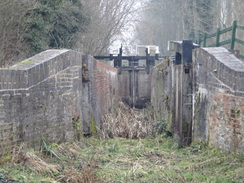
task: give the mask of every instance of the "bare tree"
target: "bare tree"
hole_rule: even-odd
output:
[[[70,48],[94,55],[101,55],[108,54],[108,48],[125,30],[138,16],[138,8],[137,4],[141,0],[72,0],[74,1],[66,0],[2,0],[0,3],[0,36],[0,65],[8,65],[22,59],[37,53],[43,50],[53,47],[58,48],[63,47]],[[87,21],[82,19],[84,13],[89,17]],[[84,22],[89,22],[89,27],[83,26]],[[78,10],[83,12],[79,14]]]
[[[161,53],[166,54],[167,44],[168,40],[175,40],[190,39],[195,40],[198,35],[201,35],[206,32],[211,32],[214,28],[214,13],[216,5],[216,1],[212,0],[170,0],[172,1],[164,0],[150,0],[148,4],[149,9],[146,9],[145,14],[141,21],[138,25],[138,39],[140,39],[143,44],[155,44],[161,47]]]
[[[134,20],[138,11],[136,4],[137,4],[137,0],[91,0],[87,1],[84,1],[84,6],[91,18],[91,23],[88,28],[86,33],[81,35],[82,38],[79,47],[83,46],[84,52],[94,55],[107,55],[109,46],[115,41],[118,35],[120,35],[125,27]]]
[[[166,54],[167,44],[168,40],[183,39],[183,20],[181,15],[182,11],[181,7],[184,5],[184,1],[176,0],[170,0],[172,1],[164,0],[150,0],[148,3],[143,16],[142,17],[140,22],[138,22],[137,31],[138,32],[137,37],[141,42],[141,44],[154,44],[160,46],[160,51],[162,54]]]
[[[29,49],[21,44],[23,41],[23,31],[25,30],[27,21],[23,21],[24,16],[26,12],[29,8],[34,7],[34,3],[31,3],[33,2],[27,0],[23,1],[13,0],[3,0],[0,4],[0,59],[0,65],[7,65],[21,58],[25,55],[25,51],[23,50],[27,49]]]
[[[222,29],[225,28],[230,27],[232,24],[234,20],[236,20],[238,25],[244,26],[244,13],[243,8],[244,10],[244,5],[243,0],[217,0],[218,6],[218,11],[216,11],[216,17],[218,18],[216,21],[217,26]],[[243,40],[244,35],[244,31],[239,29],[237,29],[236,33],[236,37],[239,39]],[[240,51],[243,56],[244,53],[244,45],[243,45],[236,43],[235,44],[235,49]],[[231,33],[227,33],[223,35],[221,35],[221,39],[226,40],[231,38]],[[226,47],[229,48],[228,44]]]

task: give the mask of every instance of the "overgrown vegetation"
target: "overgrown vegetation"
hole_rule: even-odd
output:
[[[49,143],[42,139],[42,145],[39,151],[30,150],[23,144],[14,149],[13,153],[2,158],[0,162],[0,178],[6,178],[16,180],[23,183],[35,183],[39,182],[52,183],[60,182],[81,183],[91,183],[114,182],[126,183],[133,182],[153,182],[157,183],[166,182],[178,183],[199,182],[214,182],[225,183],[229,182],[242,183],[244,178],[243,174],[244,168],[243,166],[244,158],[243,154],[225,153],[216,149],[208,148],[207,144],[203,142],[194,144],[191,147],[179,148],[179,143],[172,139],[168,133],[165,121],[155,121],[155,116],[151,107],[141,111],[137,111],[127,107],[122,102],[118,106],[104,116],[104,120],[103,131],[99,131],[94,125],[93,129],[97,134],[91,138],[85,138],[79,135],[78,141],[63,143],[64,144]],[[80,130],[80,125],[74,118],[73,123],[76,132]]]
[[[82,10],[82,6],[80,1],[75,1],[78,3],[71,3],[67,1],[61,0],[55,0],[51,1],[47,0],[40,0],[34,9],[27,11],[25,16],[29,16],[27,24],[27,30],[29,30],[25,32],[25,37],[30,45],[30,50],[31,54],[40,52],[48,48],[73,48],[75,43],[76,33],[81,31],[89,20],[83,15]]]
[[[135,8],[136,0],[127,0],[126,2],[122,0],[65,0],[1,0],[0,5],[0,67],[4,67],[12,65],[17,62],[47,49],[54,48],[64,48],[73,49],[88,54],[97,55],[108,54],[108,49],[111,44],[117,40],[117,36],[122,34],[122,30],[132,21],[136,12]]]
[[[75,137],[78,141],[59,144],[46,142],[44,138],[42,140],[42,145],[39,151],[28,149],[26,145],[22,144],[14,149],[13,153],[1,158],[0,163],[0,180],[3,178],[13,179],[22,183],[37,183],[41,182],[50,183],[62,182],[79,183],[89,183],[116,182],[120,183],[139,182],[153,182],[157,183],[166,182],[173,183],[204,182],[229,183],[240,183],[244,181],[243,168],[244,158],[243,154],[227,153],[221,151],[213,148],[209,148],[205,142],[192,144],[190,147],[180,148],[178,142],[171,138],[166,123],[162,120],[157,121],[154,115],[152,106],[140,111],[134,110],[121,103],[120,104],[104,116],[103,130],[101,131],[94,126],[93,130],[96,135],[91,138],[84,138],[79,133],[79,138]],[[81,130],[80,125],[74,118],[73,123],[76,133]],[[90,123],[94,123],[92,117]]]
[[[135,139],[136,138],[154,137],[158,134],[163,134],[167,136],[171,133],[169,130],[168,125],[165,120],[157,117],[152,106],[148,106],[148,107],[142,110],[133,109],[125,105],[124,103],[120,102],[117,106],[111,109],[108,113],[103,116],[103,122],[102,131],[100,131],[100,136],[103,138],[110,138],[119,137]]]
[[[244,156],[239,154],[224,153],[215,149],[207,148],[204,143],[198,144],[194,144],[190,147],[186,148],[178,149],[177,144],[172,138],[164,138],[157,136],[156,138],[136,139],[130,139],[120,138],[108,139],[88,138],[83,139],[79,142],[66,143],[49,147],[59,158],[50,155],[42,150],[38,152],[31,150],[27,150],[24,145],[15,150],[13,154],[2,163],[0,169],[0,176],[17,180],[21,182],[35,183],[40,182],[72,182],[76,183],[83,182],[169,182],[177,183],[182,182],[214,182],[225,183],[229,182],[242,183],[244,178],[243,174],[244,168],[243,166]]]
[[[74,48],[77,39],[78,33],[83,32],[86,26],[89,22],[89,17],[85,15],[82,4],[80,0],[71,1],[65,0],[28,0],[24,1],[10,0],[5,0],[0,3],[0,34],[2,35],[0,38],[0,66],[10,65],[20,59],[26,58],[49,48]]]

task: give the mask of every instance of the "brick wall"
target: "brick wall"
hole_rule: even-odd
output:
[[[98,129],[102,127],[101,120],[102,114],[108,110],[122,96],[131,95],[129,80],[130,74],[117,75],[117,69],[111,67],[96,60],[90,56],[82,56],[80,53],[68,50],[48,50],[6,69],[0,69],[0,154],[4,155],[11,151],[13,146],[23,141],[33,147],[39,147],[43,137],[47,142],[60,142],[73,139],[76,133],[73,127],[73,122],[81,122],[84,134],[91,134],[92,122]],[[193,82],[192,81],[192,71],[185,73],[182,65],[175,65],[171,62],[167,61],[158,65],[147,74],[142,72],[138,74],[138,95],[143,98],[151,88],[151,103],[159,120],[165,120],[177,135],[181,142],[190,137],[191,115],[193,122],[193,136],[195,141],[205,140],[211,145],[225,150],[243,152],[244,146],[244,63],[231,54],[225,48],[201,48],[194,51]],[[144,91],[139,91],[141,86]],[[193,117],[191,110],[193,105]],[[192,95],[192,85],[194,90]],[[193,103],[191,102],[193,96]]]
[[[190,73],[185,73],[182,64],[176,65],[168,61],[161,63],[153,68],[152,72],[151,87],[151,102],[158,120],[165,120],[174,134],[174,138],[183,145],[192,141],[192,135],[194,141],[206,141],[211,146],[219,148],[228,151],[232,151],[243,152],[244,148],[244,63],[238,59],[225,48],[202,48],[194,51],[194,65],[190,67]]]
[[[81,77],[81,61],[82,57],[79,53],[67,50],[48,50],[21,62],[7,69],[0,69],[0,153],[2,155],[10,152],[14,145],[18,144],[23,141],[33,147],[39,147],[42,138],[49,142],[53,141],[58,142],[64,141],[73,138],[72,119],[75,115],[79,116],[81,112],[79,100],[77,100],[81,95],[80,89]]]
[[[69,50],[48,50],[21,62],[7,69],[0,69],[0,155],[5,155],[11,151],[14,145],[24,142],[33,147],[39,148],[41,143],[42,137],[47,142],[55,142],[57,143],[69,140],[74,139],[77,131],[73,128],[73,122],[81,122],[84,132],[90,129],[91,116],[98,126],[101,126],[100,121],[102,113],[108,109],[112,105],[114,98],[118,98],[117,70],[101,63],[95,60],[90,56],[83,56],[77,52]],[[87,62],[88,69],[85,71],[82,63]],[[84,72],[86,72],[88,80],[84,80]]]
[[[91,56],[84,56],[83,59],[84,62],[87,66],[89,78],[89,82],[83,82],[83,93],[89,98],[83,98],[83,111],[87,111],[83,113],[83,129],[85,134],[90,134],[95,132],[91,132],[91,123],[93,120],[99,130],[102,126],[101,121],[102,114],[107,111],[111,106],[112,108],[113,103],[119,100],[118,87],[118,80],[117,69],[109,66],[95,59]]]
[[[202,48],[196,50],[194,54],[194,71],[195,93],[194,98],[193,135],[195,141],[202,140],[208,141],[210,145],[228,151],[232,151],[243,152],[244,148],[244,74],[244,63],[238,59],[224,48]]]
[[[99,104],[96,106],[103,106],[101,109],[102,112],[104,112],[104,110],[110,108],[112,105],[114,100],[118,100],[119,96],[118,95],[118,84],[117,69],[115,68],[113,68],[101,62],[97,61],[94,63],[96,64],[95,67],[97,69],[94,69],[95,73],[95,80],[97,93],[96,91],[95,95],[96,95],[98,99],[97,103]]]

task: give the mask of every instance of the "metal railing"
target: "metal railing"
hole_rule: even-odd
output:
[[[230,45],[229,49],[234,50],[235,46],[235,43],[240,43],[238,44],[244,45],[244,41],[237,38],[236,37],[236,31],[237,29],[242,30],[244,30],[244,26],[237,25],[237,21],[235,20],[230,27],[220,30],[220,28],[218,28],[216,32],[211,34],[208,34],[206,33],[197,40],[194,42],[197,44],[201,47],[201,46],[206,47],[217,47],[225,45],[230,44]],[[220,42],[220,38],[221,34],[228,33],[226,32],[231,32],[231,38]],[[210,45],[207,44],[207,40],[211,38],[215,38],[215,43]],[[241,55],[240,53],[239,57],[243,60],[244,60],[244,55]]]

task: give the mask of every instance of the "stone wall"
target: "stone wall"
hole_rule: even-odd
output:
[[[244,63],[238,59],[225,48],[203,48],[195,50],[194,54],[194,74],[195,92],[194,98],[193,133],[194,141],[199,141],[203,140],[207,142],[212,146],[228,151],[234,151],[243,152],[244,148]]]
[[[72,138],[74,134],[72,126],[72,118],[77,117],[81,115],[80,105],[80,100],[77,100],[82,94],[80,89],[81,85],[81,65],[82,57],[79,53],[67,50],[48,50],[21,62],[7,69],[0,69],[0,119],[0,142],[1,154],[6,154],[12,149],[14,145],[18,144],[23,141],[33,147],[40,147],[41,140],[42,138],[49,142],[53,141],[58,142],[64,141]]]
[[[117,69],[96,60],[91,56],[83,56],[77,52],[69,50],[48,50],[21,62],[7,69],[0,69],[0,154],[5,155],[10,152],[14,145],[24,142],[33,147],[39,148],[42,139],[48,142],[61,142],[79,137],[83,133],[78,129],[82,127],[84,135],[95,134],[102,126],[101,122],[102,114],[107,111],[122,97],[128,97],[129,103],[133,94],[134,103],[143,102],[145,97],[150,100],[158,120],[168,123],[168,130],[174,132],[176,138],[182,145],[187,144],[191,141],[191,132],[195,141],[206,141],[212,146],[231,151],[243,152],[244,144],[244,63],[223,48],[202,48],[194,51],[194,65],[189,65],[189,72],[185,71],[183,64],[176,65],[168,59],[151,69],[149,73],[144,69],[132,70],[121,70],[119,75]],[[192,120],[193,124],[191,129]]]
[[[244,63],[238,59],[225,48],[202,48],[194,51],[194,65],[190,65],[189,72],[185,72],[183,64],[176,65],[171,61],[165,61],[154,67],[152,71],[151,88],[151,102],[158,120],[166,121],[168,125],[168,129],[174,133],[174,138],[183,145],[189,144],[192,140],[192,135],[194,141],[206,141],[212,146],[228,151],[234,151],[243,152],[244,146]]]
[[[91,133],[86,129],[90,130],[91,122],[95,128],[101,126],[101,115],[113,104],[113,98],[118,98],[117,70],[101,63],[95,60],[90,56],[83,56],[77,52],[69,50],[48,50],[21,62],[7,69],[0,69],[0,155],[5,155],[11,151],[14,145],[24,142],[33,147],[39,148],[43,138],[47,142],[55,142],[57,143],[73,139],[82,134],[79,128],[82,127],[85,133]],[[83,64],[87,61],[87,65]]]
[[[101,125],[101,120],[102,114],[108,110],[115,102],[119,100],[119,93],[118,89],[119,87],[118,80],[117,69],[109,66],[101,62],[96,60],[91,56],[83,56],[83,60],[87,67],[88,71],[87,70],[89,81],[87,82],[83,82],[82,88],[83,94],[87,96],[87,98],[83,98],[82,106],[83,110],[83,129],[85,134],[90,135],[96,133],[97,129],[101,129],[102,123]],[[94,125],[96,125],[96,129],[94,129]]]

